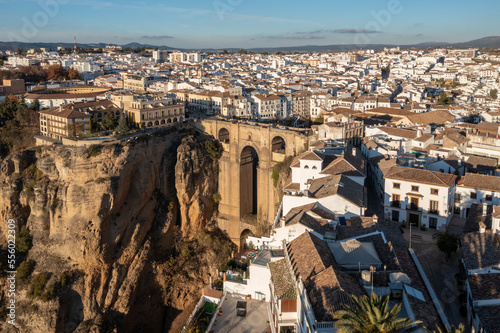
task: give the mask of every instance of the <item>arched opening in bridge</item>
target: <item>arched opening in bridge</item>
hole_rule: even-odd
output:
[[[246,229],[242,231],[240,237],[240,249],[246,248],[246,241],[249,236],[254,236],[254,234],[251,230],[247,229]],[[255,243],[254,246],[256,245]]]
[[[225,143],[229,143],[230,141],[230,135],[229,131],[225,128],[221,128],[219,131],[218,138],[219,141]]]
[[[272,152],[280,153],[284,154],[285,152],[286,145],[285,141],[282,137],[278,136],[277,136],[273,138],[272,143]]]
[[[242,218],[247,215],[257,215],[257,170],[259,161],[257,152],[252,146],[247,146],[241,151],[240,162],[240,217]]]

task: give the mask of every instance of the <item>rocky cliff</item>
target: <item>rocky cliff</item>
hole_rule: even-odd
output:
[[[54,147],[23,151],[7,158],[3,163],[0,178],[0,220],[15,218],[19,231],[22,225],[27,225],[33,244],[26,257],[17,259],[33,263],[32,273],[22,282],[18,280],[17,295],[16,326],[0,322],[0,331],[6,332],[169,332],[176,316],[198,297],[199,288],[209,281],[220,261],[227,258],[231,246],[213,225],[216,208],[213,198],[217,185],[217,165],[207,152],[202,139],[193,137],[190,131],[150,135],[123,145],[83,148]],[[2,249],[6,247],[6,226],[4,222],[0,225]],[[0,295],[4,305],[5,293]]]

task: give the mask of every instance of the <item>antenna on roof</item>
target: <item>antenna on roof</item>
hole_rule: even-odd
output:
[[[77,47],[76,40],[76,36],[74,36],[74,46],[73,53],[76,54]]]

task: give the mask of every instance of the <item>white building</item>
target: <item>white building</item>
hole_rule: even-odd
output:
[[[497,206],[500,205],[500,177],[479,174],[467,173],[459,182],[456,187],[455,193],[455,210],[460,210],[460,217],[466,218],[468,215],[472,204],[484,204]]]
[[[387,219],[398,222],[409,223],[415,226],[421,227],[422,226],[437,229],[444,229],[450,221],[453,214],[453,203],[455,192],[455,184],[456,176],[448,174],[426,170],[393,166],[385,176],[384,213]]]

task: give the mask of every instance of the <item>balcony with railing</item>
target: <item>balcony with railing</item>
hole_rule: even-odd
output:
[[[401,208],[401,201],[391,201],[390,204],[391,207]]]
[[[407,210],[414,211],[422,211],[422,208],[415,204],[408,204],[407,206]]]

